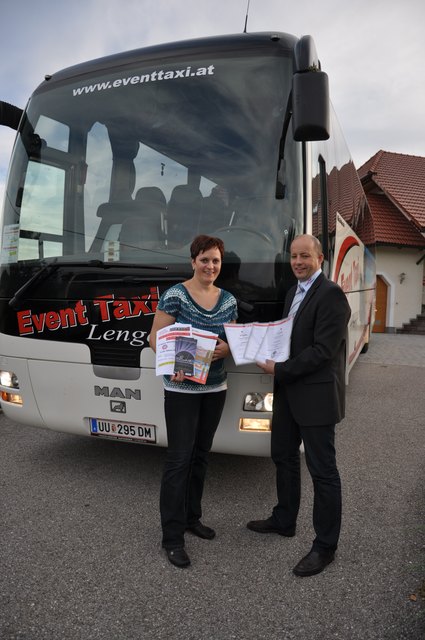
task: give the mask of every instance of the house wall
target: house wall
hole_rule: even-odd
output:
[[[420,250],[404,248],[382,247],[378,246],[376,250],[376,273],[382,277],[388,286],[386,324],[386,331],[391,332],[413,319],[421,313],[422,307],[424,267],[422,263],[416,264],[422,254]]]
[[[423,275],[422,294],[422,313],[424,313],[425,311],[425,260],[422,260],[423,270]]]

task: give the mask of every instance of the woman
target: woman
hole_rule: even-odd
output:
[[[189,566],[190,560],[184,548],[184,535],[186,530],[201,538],[214,539],[215,531],[201,523],[201,502],[207,466],[207,458],[223,409],[226,393],[226,374],[223,361],[230,351],[225,340],[224,323],[235,322],[237,315],[237,302],[230,293],[215,286],[214,283],[220,272],[224,251],[223,242],[218,238],[202,235],[195,237],[190,247],[193,272],[192,278],[165,291],[159,301],[150,336],[150,345],[156,351],[156,335],[159,329],[177,322],[191,325],[195,328],[208,330],[219,335],[206,384],[201,384],[186,380],[182,370],[171,376],[164,376],[165,398],[164,403],[168,442],[168,446],[160,493],[160,505],[162,532],[162,545],[170,562],[180,568]]]

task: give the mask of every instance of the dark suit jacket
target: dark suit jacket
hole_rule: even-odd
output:
[[[346,296],[340,287],[321,274],[316,279],[304,298],[294,319],[291,340],[290,358],[285,362],[275,364],[275,380],[274,401],[277,411],[283,399],[279,391],[284,384],[288,403],[293,417],[300,426],[314,426],[334,424],[343,419],[345,410],[345,372],[347,327],[351,312]],[[294,286],[289,291],[285,301],[283,317],[287,317],[296,290]]]

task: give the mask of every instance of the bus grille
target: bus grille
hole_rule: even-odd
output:
[[[141,348],[120,346],[115,344],[113,345],[99,345],[91,346],[91,358],[92,364],[97,365],[125,367],[140,367],[140,358]]]

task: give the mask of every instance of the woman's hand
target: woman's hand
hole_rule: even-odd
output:
[[[216,360],[226,358],[229,353],[229,348],[227,343],[219,338],[218,337],[212,360],[214,361]]]
[[[171,377],[171,381],[176,382],[183,382],[185,377],[183,370],[179,370],[178,372],[174,373]]]

